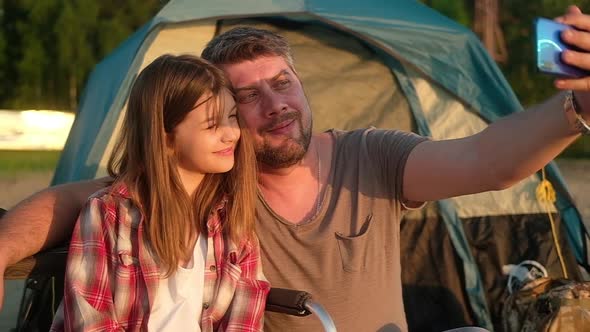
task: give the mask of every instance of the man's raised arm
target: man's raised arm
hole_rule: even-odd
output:
[[[568,122],[563,107],[564,93],[559,93],[548,101],[534,109],[512,115],[493,123],[481,132],[465,138],[449,140],[429,141],[420,144],[410,153],[404,173],[404,198],[410,201],[430,201],[457,196],[507,188],[544,167],[580,135]]]
[[[456,196],[506,188],[541,169],[571,143],[580,136],[580,122],[576,120],[573,108],[578,111],[586,124],[590,123],[590,76],[577,79],[557,79],[555,85],[560,89],[574,89],[576,102],[572,103],[565,92],[560,93],[534,109],[512,115],[493,123],[480,133],[461,139],[423,142],[411,152],[405,167],[403,189],[405,199],[409,201],[431,201]],[[561,34],[565,41],[587,52],[566,51],[562,55],[563,61],[590,71],[590,15],[584,15],[576,6],[571,6],[566,14],[558,19],[581,30],[571,29]],[[575,108],[570,107],[577,104]]]
[[[66,184],[48,188],[35,194],[24,200],[8,211],[0,220],[0,275],[4,275],[6,267],[40,251],[51,247],[69,238],[74,227],[77,217],[87,198],[93,193],[109,184],[110,179],[104,178],[102,179]],[[3,282],[0,282],[0,311],[3,303]]]

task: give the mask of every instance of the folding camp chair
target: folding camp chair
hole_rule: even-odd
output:
[[[67,257],[67,247],[60,247],[38,253],[19,262],[7,268],[4,275],[5,280],[26,279],[25,285],[17,319],[16,332],[27,331],[48,331],[63,294],[64,277]],[[326,331],[335,332],[336,328],[330,316],[323,306],[313,300],[311,294],[301,291],[277,288],[272,288],[267,299],[266,310],[301,317],[314,313],[320,320]],[[6,211],[0,208],[0,219]]]

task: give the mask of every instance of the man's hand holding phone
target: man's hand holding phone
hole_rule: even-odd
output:
[[[575,95],[576,104],[579,106],[579,110],[584,119],[590,119],[590,15],[583,14],[581,10],[576,6],[568,6],[567,12],[563,15],[555,19],[555,22],[569,26],[569,28],[563,29],[559,34],[560,40],[568,47],[560,53],[560,60],[566,65],[577,68],[583,75],[571,76],[560,75],[554,82],[555,87],[561,90],[573,90]]]
[[[590,16],[583,14],[577,6],[570,6],[566,14],[555,19],[556,22],[568,25],[574,28],[562,30],[560,37],[567,44],[573,47],[565,50],[561,54],[561,59],[565,64],[576,67],[584,71],[590,72]],[[564,90],[581,90],[590,91],[590,73],[585,76],[573,77],[561,77],[555,80],[555,87]]]
[[[589,72],[580,68],[565,63],[562,58],[562,53],[571,50],[582,52],[585,51],[565,42],[561,35],[566,31],[570,34],[569,30],[575,29],[571,26],[560,23],[550,19],[542,18],[536,18],[535,23],[536,47],[537,68],[540,72],[563,77],[578,78],[589,76]]]

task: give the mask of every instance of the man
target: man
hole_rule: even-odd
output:
[[[540,169],[580,135],[582,130],[569,98],[564,110],[565,93],[558,95],[537,109],[513,115],[491,125],[481,133],[462,139],[443,141],[431,141],[413,134],[372,129],[347,132],[333,131],[312,135],[311,111],[284,39],[267,31],[252,29],[235,29],[216,37],[203,52],[203,57],[220,66],[231,80],[243,126],[249,129],[254,139],[259,167],[259,192],[257,230],[262,247],[264,272],[273,286],[307,290],[328,309],[340,331],[407,331],[402,299],[399,236],[400,215],[404,209],[420,206],[422,202],[508,187]],[[0,270],[26,256],[64,240],[87,196],[105,184],[104,180],[62,185],[36,194],[13,209],[0,223]],[[266,329],[273,331],[318,331],[320,327],[314,317],[294,318],[283,315],[267,314]],[[585,16],[575,6],[561,20],[590,31],[590,16]],[[574,97],[585,122],[590,120],[590,96],[588,92],[577,92]],[[560,80],[555,83],[562,89],[590,90],[590,77],[577,80]],[[571,36],[564,34],[565,41],[590,50],[590,33],[573,31]],[[572,52],[563,55],[566,62],[590,69],[590,56]]]

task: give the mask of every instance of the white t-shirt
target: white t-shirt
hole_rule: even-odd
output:
[[[200,321],[202,309],[204,282],[204,275],[205,261],[207,253],[207,238],[200,234],[194,248],[193,257],[186,268],[178,267],[178,270],[167,278],[161,278],[159,282],[157,292],[151,310],[148,323],[148,331],[167,331],[200,332]]]

